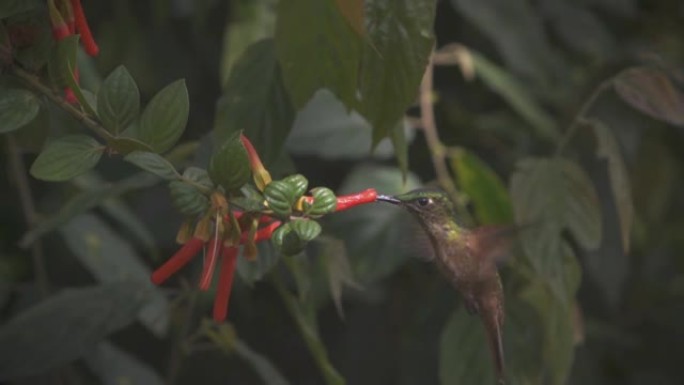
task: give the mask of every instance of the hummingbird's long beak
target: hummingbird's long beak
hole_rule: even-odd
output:
[[[402,202],[398,199],[394,197],[385,195],[378,195],[376,199],[378,201],[382,201],[397,205],[401,203]]]

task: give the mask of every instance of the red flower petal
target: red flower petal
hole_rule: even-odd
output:
[[[71,0],[71,3],[74,14],[76,28],[80,35],[83,46],[86,53],[91,56],[96,56],[99,52],[99,48],[94,40],[91,32],[81,4],[81,0]]]
[[[205,257],[203,268],[200,279],[199,285],[199,289],[205,291],[209,288],[217,260],[220,253],[221,241],[219,238],[213,237],[208,241],[209,248]]]
[[[183,267],[196,255],[197,255],[204,245],[204,241],[197,238],[192,238],[186,243],[168,260],[164,264],[154,271],[151,277],[151,280],[154,284],[159,285],[166,281],[171,276]]]
[[[236,265],[238,249],[237,247],[223,247],[222,262],[219,281],[213,309],[213,319],[217,322],[221,322],[225,320],[227,316],[231,291]]]

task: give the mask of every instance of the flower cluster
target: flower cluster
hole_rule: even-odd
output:
[[[96,56],[99,52],[99,48],[94,40],[81,4],[81,0],[48,0],[48,8],[52,30],[53,37],[56,41],[60,41],[72,35],[79,34],[84,51],[91,56]],[[65,88],[65,98],[71,103],[76,103],[76,98],[73,92],[70,88]],[[74,67],[74,77],[77,83],[79,79],[79,71]]]
[[[248,261],[257,258],[256,243],[271,239],[275,231],[282,225],[282,221],[268,214],[247,212],[230,208],[224,196],[218,192],[213,192],[210,209],[193,227],[186,223],[179,231],[178,241],[184,245],[176,253],[153,273],[151,279],[154,284],[159,285],[163,283],[187,264],[204,250],[203,266],[198,285],[199,289],[205,291],[209,289],[217,264],[220,258],[220,269],[216,295],[213,308],[213,319],[219,323],[227,317],[230,295],[239,252],[242,247],[242,254]],[[243,135],[240,139],[247,152],[254,183],[261,192],[273,181],[270,174],[264,167],[258,154],[249,140]],[[336,212],[346,210],[356,206],[377,201],[377,192],[373,189],[368,189],[356,194],[337,196]],[[314,196],[303,196],[301,200],[309,204],[314,202]]]

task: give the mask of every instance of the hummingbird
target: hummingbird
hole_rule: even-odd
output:
[[[468,230],[457,223],[455,206],[445,191],[437,189],[419,189],[397,196],[378,195],[377,200],[401,206],[415,216],[428,237],[433,249],[436,263],[441,271],[461,294],[464,300],[465,307],[469,313],[479,315],[484,326],[499,383],[504,384],[504,354],[502,340],[502,330],[504,321],[503,290],[495,259],[507,249],[501,239],[507,231],[505,226],[484,226]]]

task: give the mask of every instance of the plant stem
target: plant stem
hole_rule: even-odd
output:
[[[7,135],[7,140],[9,168],[16,185],[20,200],[22,211],[28,228],[33,228],[37,223],[39,219],[33,200],[32,193],[27,175],[27,170],[15,139],[12,135]],[[40,241],[32,242],[31,251],[34,274],[36,285],[41,296],[46,297],[49,292],[49,283],[44,260],[44,250]]]
[[[560,156],[576,133],[585,118],[600,96],[613,85],[613,80],[620,74],[603,81],[599,86],[595,88],[589,97],[582,105],[559,143],[555,153],[556,158]]]
[[[103,139],[109,140],[114,138],[106,129],[90,116],[75,106],[69,103],[63,98],[57,95],[53,90],[42,84],[38,77],[14,65],[10,67],[12,73],[29,87],[35,91],[45,96],[62,109],[68,113],[74,118]]]
[[[469,218],[463,197],[459,193],[450,173],[446,162],[448,155],[446,146],[441,141],[439,137],[435,121],[432,96],[433,92],[433,84],[434,50],[431,55],[420,86],[419,99],[419,103],[421,115],[421,124],[427,145],[431,155],[433,165],[436,175],[438,184],[447,192],[459,209],[460,214],[464,216],[464,219]]]
[[[182,363],[182,359],[184,355],[184,351],[185,337],[189,334],[191,322],[193,317],[198,296],[198,292],[191,288],[185,281],[184,286],[186,290],[191,290],[190,296],[186,310],[185,319],[183,322],[182,327],[174,344],[170,353],[166,379],[166,383],[169,385],[176,384]]]

